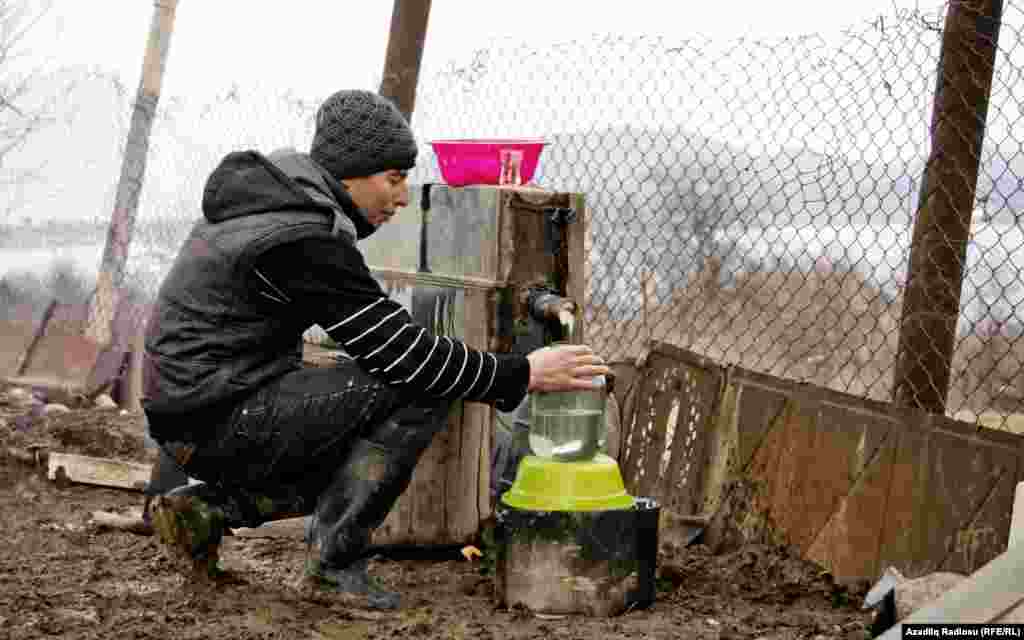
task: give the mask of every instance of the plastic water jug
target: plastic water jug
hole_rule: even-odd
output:
[[[607,430],[605,414],[606,402],[605,380],[602,376],[594,380],[601,384],[600,389],[559,392],[533,393],[530,398],[530,425],[529,442],[533,455],[558,461],[567,462],[591,460],[605,448]]]

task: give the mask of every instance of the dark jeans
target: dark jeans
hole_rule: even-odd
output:
[[[320,542],[320,561],[329,566],[343,567],[359,557],[401,493],[407,488],[416,464],[434,437],[446,425],[450,402],[438,401],[432,405],[419,405],[345,359],[333,367],[308,367],[279,378],[239,404],[228,419],[216,427],[214,436],[202,444],[165,442],[161,444],[190,475],[206,482],[203,497],[226,507],[229,523],[234,526],[254,526],[270,520],[313,514],[312,541]]]

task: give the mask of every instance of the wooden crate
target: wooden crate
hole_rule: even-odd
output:
[[[431,184],[428,199],[423,196],[424,187],[413,187],[410,207],[362,244],[368,263],[384,287],[419,319],[431,317],[434,331],[462,339],[476,349],[506,351],[512,346],[514,325],[525,317],[525,304],[521,294],[532,285],[556,283],[581,302],[585,288],[585,213],[582,196],[523,188],[474,187],[456,188]],[[447,429],[438,435],[421,460],[409,486],[375,536],[374,544],[455,544],[470,541],[492,512],[490,501],[490,462],[495,410],[487,405],[458,402],[451,412]],[[572,208],[577,219],[566,227],[558,251],[553,251],[545,225],[551,207]],[[439,306],[426,310],[420,308],[418,297]]]

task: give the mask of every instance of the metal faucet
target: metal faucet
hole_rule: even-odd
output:
[[[543,325],[555,336],[559,336],[561,340],[572,340],[575,328],[575,314],[578,308],[576,302],[569,298],[564,297],[545,287],[531,287],[527,293],[527,305],[530,316],[537,322]]]

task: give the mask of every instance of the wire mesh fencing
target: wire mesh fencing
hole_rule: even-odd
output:
[[[317,105],[298,96],[261,87],[230,87],[201,101],[165,96],[158,103],[145,157],[144,187],[140,190],[129,179],[127,192],[119,182],[136,94],[115,76],[82,69],[60,70],[37,79],[37,92],[46,98],[46,125],[33,134],[25,149],[10,155],[2,167],[10,176],[8,209],[0,213],[0,320],[35,322],[50,299],[67,304],[86,304],[90,313],[85,324],[98,343],[117,342],[122,347],[144,321],[150,304],[194,222],[201,217],[203,187],[210,172],[228,152],[249,148],[307,147],[312,130],[312,115]],[[112,235],[112,212],[138,197],[135,216],[122,220],[128,228]],[[119,265],[117,270],[102,273],[101,263]],[[107,251],[127,259],[105,260]],[[113,286],[96,288],[105,278]]]
[[[585,35],[542,45],[502,41],[458,61],[434,64],[428,47],[412,125],[423,144],[413,182],[441,182],[429,140],[468,137],[543,137],[548,143],[533,181],[544,188],[585,193],[591,232],[585,317],[588,341],[611,361],[638,357],[651,340],[667,341],[724,362],[884,401],[892,400],[915,220],[931,198],[962,194],[970,185],[969,173],[939,176],[926,185],[933,134],[933,114],[946,6],[929,10],[900,10],[839,32],[765,40]],[[948,412],[981,421],[1024,411],[1024,329],[1024,236],[1017,217],[1024,208],[1024,137],[1017,132],[1022,107],[1013,90],[1024,67],[1020,0],[1004,3],[983,143],[972,147],[978,175],[971,220],[961,220],[964,241],[947,239],[964,280],[957,294]],[[124,279],[143,301],[154,294],[192,222],[199,216],[203,180],[225,153],[246,148],[308,147],[316,101],[262,87],[230,87],[209,101],[162,97],[151,139],[146,174]],[[64,259],[99,266],[133,94],[107,77],[79,85],[47,135],[67,137],[69,147],[89,150],[89,166],[77,157],[55,159],[96,178],[88,193],[47,180],[54,164],[41,172],[42,197],[25,198],[17,214]],[[70,206],[81,208],[84,227],[71,233],[46,229],[47,210]],[[101,125],[91,104],[110,101]]]
[[[967,166],[921,190],[932,145],[932,118],[946,6],[929,11],[900,11],[831,35],[816,34],[765,41],[593,36],[531,48],[505,42],[423,77],[414,122],[424,138],[538,136],[549,140],[536,181],[544,187],[584,192],[593,227],[586,317],[588,341],[612,360],[637,357],[651,340],[667,341],[724,362],[884,401],[892,399],[914,221],[930,200],[958,198],[972,186]],[[948,409],[960,415],[1020,411],[1024,282],[1021,278],[1024,240],[1017,218],[1024,203],[1019,101],[1012,92],[1021,72],[1021,6],[1009,2],[1004,9],[983,145],[971,151],[979,172],[977,192],[960,246],[951,234],[932,245],[948,246],[965,278],[952,315],[955,344]],[[425,163],[418,180],[439,180],[433,164]],[[978,64],[969,77],[983,76],[976,54],[951,64]],[[921,256],[939,271],[948,270],[938,255]]]

